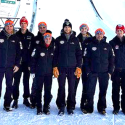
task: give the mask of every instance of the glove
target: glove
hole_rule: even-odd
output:
[[[53,68],[53,73],[54,77],[58,78],[59,74],[58,68],[56,67]]]
[[[35,78],[35,74],[34,73],[30,75],[32,76],[30,77]]]
[[[78,68],[77,66],[75,73],[76,77],[79,78],[80,78],[80,77],[82,73],[81,68]]]

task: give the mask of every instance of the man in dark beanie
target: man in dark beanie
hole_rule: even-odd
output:
[[[2,85],[2,81],[4,77],[5,74],[6,84],[6,90],[4,98],[4,110],[9,111],[11,111],[10,105],[12,100],[12,89],[13,91],[12,86],[14,72],[15,74],[19,69],[19,68],[21,61],[21,51],[20,46],[21,48],[21,43],[18,38],[14,33],[14,22],[12,20],[8,20],[5,22],[5,26],[3,30],[1,31],[0,36],[0,98],[1,96]]]
[[[74,36],[76,35],[74,31],[72,31],[72,25],[67,18],[64,22],[63,27],[61,34],[56,40],[56,43],[54,59],[53,67],[54,65],[53,72],[54,75],[57,79],[58,77],[58,83],[59,85],[57,98],[56,103],[59,110],[58,115],[63,115],[65,110],[65,106],[67,105],[67,111],[69,115],[71,115],[75,112],[73,112],[75,105],[75,97],[74,93],[75,81],[76,77],[79,78],[81,74],[82,56],[82,52],[80,48],[79,42],[77,38]],[[65,88],[66,76],[68,80],[68,95],[67,102],[66,104],[65,97]]]
[[[34,35],[27,29],[28,23],[28,19],[27,21],[26,17],[22,17],[20,20],[20,25],[21,27],[17,33],[16,31],[16,34],[19,38],[22,43],[22,49],[21,47],[22,53],[22,63],[18,72],[16,74],[15,72],[14,78],[13,91],[13,95],[14,101],[12,107],[13,108],[18,108],[18,104],[19,92],[19,88],[20,80],[23,72],[23,82],[24,90],[23,99],[24,97],[23,104],[27,106],[27,107],[31,107],[31,105],[28,99],[30,94],[29,89],[29,81],[30,73],[28,68],[29,66],[30,57],[32,50],[31,50],[33,42]]]

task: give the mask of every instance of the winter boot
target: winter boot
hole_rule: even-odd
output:
[[[12,108],[8,107],[4,107],[3,109],[8,112],[12,111]]]
[[[32,105],[30,103],[28,99],[24,99],[23,102],[24,105],[30,108],[32,108]]]
[[[45,107],[43,108],[43,112],[47,115],[51,114],[50,113],[48,105],[47,107]]]
[[[104,110],[98,112],[101,113],[99,114],[106,115],[106,111]]]
[[[58,115],[60,116],[64,115],[64,112],[65,108],[63,107],[59,109]]]
[[[18,100],[14,100],[13,105],[12,103],[12,108],[13,108],[17,109],[18,107]]]
[[[69,115],[73,115],[74,114],[73,109],[67,109],[67,111]]]
[[[37,115],[42,115],[42,109],[41,108],[37,108]]]
[[[116,115],[118,114],[119,110],[113,110],[113,114]]]

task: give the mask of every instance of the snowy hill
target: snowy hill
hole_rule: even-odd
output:
[[[61,1],[57,0],[49,0],[45,1],[39,0],[21,0],[17,7],[15,4],[16,8],[20,5],[19,11],[17,15],[17,17],[21,18],[22,16],[26,16],[29,21],[29,25],[28,28],[30,28],[32,24],[33,26],[33,33],[36,35],[38,31],[38,23],[42,21],[46,22],[48,26],[48,29],[52,30],[53,34],[55,38],[60,35],[60,33],[64,19],[68,18],[71,22],[73,26],[73,30],[77,32],[77,35],[80,31],[79,30],[79,26],[83,23],[87,23],[90,29],[89,33],[90,32],[93,36],[95,31],[99,27],[104,29],[106,33],[107,38],[107,42],[112,39],[115,35],[115,25],[119,23],[125,24],[125,15],[124,17],[125,9],[125,0],[115,0],[117,1],[111,0],[93,0],[95,6],[102,18],[103,19],[100,19],[91,4],[89,0],[76,0],[78,1],[72,0],[65,0]],[[69,116],[66,111],[64,116],[61,117],[57,115],[58,111],[55,103],[57,95],[58,84],[56,79],[54,79],[53,82],[52,90],[53,98],[51,103],[51,107],[50,112],[52,113],[48,116],[45,115],[39,116],[36,115],[36,109],[30,110],[32,109],[27,108],[22,104],[23,100],[22,96],[23,92],[22,79],[20,85],[20,89],[19,108],[15,109],[11,112],[7,113],[3,110],[3,96],[5,92],[5,79],[3,82],[3,87],[2,96],[0,102],[0,125],[56,125],[110,125],[124,125],[125,123],[125,117],[122,112],[118,113],[120,114],[115,116],[112,114],[112,108],[111,93],[112,87],[111,82],[110,80],[109,85],[107,93],[107,115],[105,116],[101,116],[97,111],[96,105],[98,100],[98,95],[99,91],[98,88],[98,84],[97,86],[94,101],[95,99],[95,105],[94,103],[95,110],[93,114],[88,114],[86,115],[81,112],[79,107],[80,105],[81,96],[82,90],[82,85],[81,80],[78,87],[76,99],[77,101],[76,108],[74,112],[75,113],[73,116]],[[6,6],[11,6],[7,4],[0,4],[0,13],[2,11],[1,7]],[[13,8],[15,13],[14,14],[12,10],[11,12],[11,16],[15,17],[16,9]],[[3,13],[7,13],[11,10],[6,9]],[[32,84],[32,78],[30,78],[30,87]],[[3,14],[2,16],[8,16]],[[32,19],[34,23],[33,25],[32,23]],[[17,26],[19,26],[19,23],[17,23]],[[68,89],[66,85],[66,90]],[[32,15],[35,14],[35,16]]]

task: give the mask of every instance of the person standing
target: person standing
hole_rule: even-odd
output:
[[[81,44],[82,48],[82,60],[83,58],[82,62],[83,60],[82,69],[82,84],[83,86],[82,95],[80,107],[82,111],[84,108],[85,103],[86,105],[87,97],[87,75],[84,62],[85,61],[85,57],[84,52],[87,48],[88,44],[92,42],[91,41],[92,35],[88,32],[89,30],[89,28],[87,24],[84,23],[80,25],[79,30],[80,28],[80,33],[77,37],[79,40]],[[80,78],[76,78],[75,85],[75,98],[76,96],[77,89],[79,82]]]
[[[79,78],[81,74],[82,58],[82,51],[80,48],[79,42],[77,38],[75,36],[75,32],[72,31],[72,24],[68,21],[70,20],[66,19],[63,24],[63,29],[60,36],[58,37],[57,38],[55,43],[56,43],[54,58],[54,63],[53,73],[56,78],[58,78],[58,83],[59,85],[57,98],[56,103],[59,110],[58,115],[63,115],[64,113],[65,107],[67,104],[67,111],[69,115],[73,114],[75,112],[73,112],[75,105],[75,96],[74,91],[75,87],[75,83],[76,75],[78,79]],[[65,87],[66,77],[68,80],[68,92],[67,103],[66,105],[65,98]]]
[[[5,26],[3,30],[1,31],[0,36],[0,96],[1,98],[2,82],[5,75],[6,83],[6,91],[4,97],[4,110],[9,111],[11,111],[10,105],[13,98],[12,97],[12,92],[13,88],[12,90],[13,75],[17,72],[18,72],[21,62],[21,43],[18,38],[17,35],[14,34],[14,22],[11,20],[6,20],[5,22]]]
[[[37,36],[34,37],[33,45],[32,48],[33,46],[32,50],[35,50],[36,47],[41,46],[42,43],[44,46],[44,34],[47,33],[53,34],[52,33],[50,30],[47,30],[47,24],[44,22],[39,22],[38,27],[38,31]],[[36,104],[36,86],[37,88],[36,83],[35,75],[31,75],[33,79],[33,82],[31,90],[30,100],[32,104],[32,107],[35,108]],[[52,37],[52,43],[54,44],[55,39]],[[51,102],[52,96],[52,95],[51,93],[50,100]]]
[[[113,114],[118,114],[118,113],[120,109],[120,86],[122,91],[121,100],[121,108],[123,113],[125,114],[125,39],[124,32],[125,34],[125,29],[124,25],[120,24],[116,26],[116,36],[109,42],[112,47],[114,51],[115,57],[115,68],[111,78],[112,80],[112,93],[113,109],[114,107],[113,112]]]
[[[39,44],[39,46],[37,46],[34,50],[32,54],[31,63],[31,73],[35,75],[35,78],[34,78],[36,82],[35,85],[36,83],[36,101],[37,111],[37,115],[41,115],[43,111],[46,115],[50,114],[49,107],[51,99],[50,100],[51,96],[52,79],[53,71],[52,73],[53,67],[53,63],[54,49],[54,45],[52,41],[52,34],[48,33],[46,33],[42,36],[44,37],[44,44]],[[43,86],[44,84],[44,104],[43,109],[42,111],[41,95]]]
[[[16,33],[17,37],[18,36],[22,43],[22,63],[18,72],[14,74],[13,92],[13,97],[14,101],[12,107],[13,108],[18,108],[18,104],[19,92],[19,88],[20,80],[23,72],[23,80],[24,92],[23,96],[24,100],[23,99],[23,104],[28,107],[31,107],[31,105],[28,99],[30,95],[29,86],[29,81],[30,73],[28,67],[29,67],[29,63],[32,50],[30,49],[32,48],[34,35],[27,29],[28,23],[28,19],[27,21],[26,17],[22,17],[20,20],[20,24],[21,28]]]
[[[93,37],[92,41],[93,42],[89,44],[86,51],[85,52],[85,64],[88,77],[88,83],[87,98],[87,102],[83,111],[83,113],[92,113],[94,109],[94,95],[97,82],[97,78],[99,81],[99,97],[97,106],[98,112],[104,115],[105,113],[106,115],[106,109],[105,111],[106,105],[106,95],[108,84],[109,77],[110,77],[113,71],[114,59],[112,48],[109,43],[106,43],[106,39],[104,30],[100,28],[98,28],[95,32],[95,37]]]

